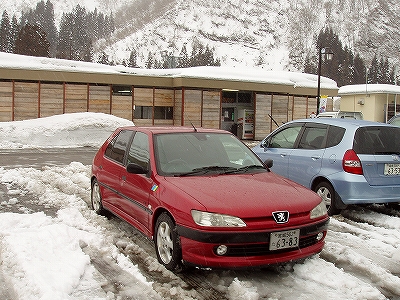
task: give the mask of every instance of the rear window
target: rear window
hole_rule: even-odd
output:
[[[127,146],[130,140],[131,136],[133,132],[125,130],[126,131],[121,131],[110,143],[107,147],[105,151],[105,156],[122,164],[125,154]]]
[[[359,154],[400,154],[400,128],[394,127],[373,126],[369,127],[362,127],[357,130],[355,134],[353,146],[354,151]]]

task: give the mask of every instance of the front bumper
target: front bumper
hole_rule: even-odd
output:
[[[225,268],[236,268],[257,267],[299,260],[313,255],[320,252],[324,245],[324,239],[326,235],[329,219],[309,226],[299,227],[300,231],[300,239],[298,247],[271,251],[269,248],[270,233],[278,230],[274,230],[255,232],[219,232],[201,231],[178,225],[177,229],[181,239],[182,257],[185,262],[194,265],[202,267]],[[218,255],[216,250],[219,245],[227,245],[227,252],[223,255]],[[278,231],[294,229],[297,228],[286,228]]]

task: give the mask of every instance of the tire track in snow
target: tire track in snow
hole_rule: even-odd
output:
[[[336,216],[331,219],[325,247],[321,254],[321,258],[333,263],[338,267],[355,276],[361,278],[377,288],[389,299],[399,297],[400,293],[400,249],[398,245],[400,238],[400,219],[395,217],[394,218],[367,210],[356,208],[356,210],[350,209],[342,212],[342,215]]]

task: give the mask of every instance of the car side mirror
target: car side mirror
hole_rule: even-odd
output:
[[[147,174],[149,170],[137,164],[133,163],[129,163],[126,168],[126,169],[128,173],[137,174]]]
[[[263,141],[260,145],[260,147],[265,149],[269,147],[270,143],[270,141],[268,140]]]
[[[268,159],[264,161],[264,165],[269,168],[272,168],[273,164],[273,160],[272,159]]]
[[[267,149],[269,146],[269,140],[267,140],[263,141],[260,145],[261,148],[264,148],[264,151],[267,151]]]

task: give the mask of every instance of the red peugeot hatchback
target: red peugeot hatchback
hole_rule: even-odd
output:
[[[325,205],[319,196],[310,190],[271,172],[248,147],[229,132],[213,129],[174,127],[131,127],[118,128],[106,141],[95,156],[92,167],[91,198],[93,208],[98,214],[107,210],[128,222],[154,241],[158,261],[168,269],[176,270],[189,265],[216,268],[255,267],[299,260],[322,251],[329,219]]]

